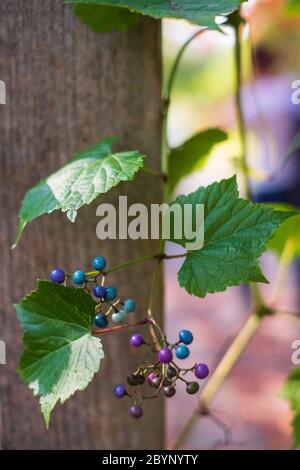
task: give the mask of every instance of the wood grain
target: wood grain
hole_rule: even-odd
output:
[[[68,161],[74,152],[83,149],[108,135],[119,135],[116,147],[123,150],[136,149],[146,153],[148,166],[159,170],[161,117],[161,35],[159,22],[144,18],[127,33],[96,34],[80,23],[74,15],[70,6],[64,6],[62,0],[1,0],[0,5],[0,79],[7,83],[7,105],[0,105],[0,220],[1,272],[0,295],[0,336],[7,343],[7,366],[0,366],[2,422],[2,449],[144,449],[161,448],[163,444],[163,415],[162,402],[149,400],[145,408],[145,418],[137,423],[128,416],[129,402],[113,399],[112,390],[115,383],[122,382],[139,359],[139,354],[128,347],[129,331],[107,334],[103,340],[106,358],[102,363],[100,372],[85,392],[79,392],[63,406],[59,406],[54,412],[50,431],[46,431],[39,409],[38,401],[21,381],[16,372],[19,356],[22,350],[21,333],[12,304],[35,287],[36,278],[45,278],[52,267],[60,265],[70,272],[79,267],[89,271],[93,256],[101,254],[107,257],[110,266],[158,250],[156,241],[99,241],[96,237],[96,207],[101,201],[116,203],[119,194],[128,194],[129,202],[155,203],[161,201],[162,187],[155,177],[141,173],[133,183],[124,183],[89,206],[80,210],[76,224],[71,224],[61,212],[45,216],[27,225],[20,244],[13,252],[9,249],[16,235],[18,208],[27,189]],[[117,285],[122,296],[135,297],[139,306],[138,313],[132,320],[145,317],[153,266],[151,261],[111,275],[111,282]],[[163,316],[160,304],[155,314],[159,320]]]

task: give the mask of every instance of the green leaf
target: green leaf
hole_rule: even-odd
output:
[[[71,162],[47,178],[41,181],[26,193],[19,212],[19,228],[15,248],[27,223],[44,214],[60,209],[67,213],[67,217],[74,223],[78,209],[84,205],[89,204],[99,195],[105,193],[122,181],[132,180],[138,170],[142,167],[145,156],[137,151],[130,151],[119,153],[113,153],[111,147],[113,138],[106,138],[88,150],[75,155]]]
[[[292,425],[293,425],[293,448],[300,446],[300,367],[294,367],[291,371],[282,391],[282,396],[288,400],[289,400],[291,408],[295,413]]]
[[[66,287],[46,281],[40,280],[36,290],[27,295],[15,308],[24,333],[24,352],[21,358],[19,373],[23,379],[33,391],[34,395],[39,395],[41,408],[47,427],[49,426],[51,412],[59,400],[62,404],[78,390],[84,390],[99,369],[100,361],[104,356],[100,340],[91,334],[96,303],[89,294],[82,289],[76,289],[72,287]]]
[[[300,11],[300,0],[287,0],[284,5],[284,11],[290,16],[294,15],[298,15]]]
[[[90,26],[93,31],[98,32],[110,32],[115,30],[124,31],[139,21],[141,15],[127,11],[129,10],[108,6],[79,4],[76,5],[74,10],[76,15],[80,18],[82,22]]]
[[[106,5],[128,9],[132,12],[139,13],[158,19],[168,17],[185,19],[197,24],[215,29],[217,28],[215,21],[215,16],[229,13],[239,8],[240,4],[240,0],[219,0],[214,2],[208,3],[203,0],[176,0],[174,1],[166,0],[83,0],[67,0],[66,3],[81,4]]]
[[[171,194],[181,178],[204,166],[213,147],[217,144],[227,139],[229,137],[223,130],[217,129],[208,129],[198,133],[189,139],[184,143],[178,147],[171,150],[169,161],[169,190]]]
[[[300,216],[299,211],[297,216],[286,220],[279,228],[272,239],[268,242],[268,249],[274,252],[279,256],[281,256],[284,249],[288,240],[292,251],[291,256],[293,258],[300,256]],[[289,211],[295,210],[293,206],[288,205],[284,204],[275,203],[273,204],[268,204],[268,206],[276,210]]]
[[[204,298],[207,293],[222,292],[228,287],[251,282],[268,282],[261,271],[257,260],[266,248],[267,241],[271,238],[278,226],[286,219],[292,216],[296,213],[276,211],[262,204],[255,204],[247,200],[239,198],[236,180],[233,176],[229,179],[214,183],[205,188],[201,187],[196,191],[186,196],[180,196],[174,201],[182,206],[189,203],[195,208],[196,204],[203,204],[205,216],[204,221],[204,245],[200,250],[189,251],[178,274],[179,285],[186,289],[188,293]],[[191,241],[184,237],[180,240],[176,240],[173,233],[171,241],[184,246]],[[194,212],[194,219],[192,223],[196,224]]]

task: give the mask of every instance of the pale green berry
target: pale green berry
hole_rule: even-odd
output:
[[[112,314],[111,318],[112,322],[117,323],[122,323],[125,319],[126,315],[124,311],[123,310],[119,310],[121,311]]]

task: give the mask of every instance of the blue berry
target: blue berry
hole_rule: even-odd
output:
[[[86,276],[84,272],[80,270],[78,270],[74,272],[72,276],[72,279],[74,283],[79,285],[84,283],[86,279]]]
[[[119,384],[114,387],[114,395],[118,398],[123,398],[126,394],[126,389],[124,385],[123,384]]]
[[[182,359],[184,359],[188,357],[190,353],[190,351],[188,347],[184,345],[180,345],[176,350],[176,354],[177,358]]]
[[[106,301],[113,301],[117,296],[117,290],[116,288],[112,286],[108,286],[106,289],[105,297],[104,297]]]
[[[95,270],[99,271],[103,271],[105,269],[107,262],[106,264],[106,259],[102,256],[98,256],[94,258],[93,262],[93,266]]]
[[[93,293],[96,298],[104,298],[106,294],[106,288],[104,286],[98,285],[93,288]]]
[[[136,301],[130,298],[126,300],[125,299],[124,306],[124,311],[127,313],[131,313],[135,311],[136,307]]]
[[[64,271],[60,268],[56,268],[52,270],[49,277],[51,282],[59,283],[59,284],[64,282],[66,276]]]
[[[187,330],[181,330],[179,333],[179,338],[184,344],[188,345],[192,343],[193,339],[193,335],[191,331]]]
[[[95,324],[100,328],[106,328],[108,324],[108,320],[107,319],[103,314],[100,313],[95,316]]]
[[[126,315],[124,311],[121,310],[117,312],[112,314],[111,319],[114,323],[122,323],[125,319]]]

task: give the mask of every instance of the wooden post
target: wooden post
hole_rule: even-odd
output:
[[[12,252],[10,247],[16,237],[18,209],[26,190],[67,162],[74,152],[87,147],[108,135],[118,135],[116,149],[137,149],[147,154],[147,166],[160,169],[161,111],[161,34],[159,22],[145,18],[126,33],[96,34],[80,23],[69,6],[64,5],[63,0],[1,0],[0,5],[0,79],[6,83],[6,104],[0,104],[0,244],[1,248],[0,317],[0,338],[7,343],[7,365],[0,365],[0,395],[2,414],[2,449],[144,449],[161,448],[163,444],[163,412],[161,400],[149,400],[145,407],[145,417],[137,422],[128,416],[129,401],[115,399],[112,393],[114,384],[124,381],[140,357],[139,352],[130,350],[128,343],[129,331],[108,334],[103,337],[105,356],[99,373],[86,391],[77,393],[64,405],[54,411],[50,431],[46,430],[39,409],[38,401],[17,374],[18,360],[22,350],[21,331],[12,305],[34,288],[36,278],[46,278],[50,269],[57,265],[71,272],[78,268],[89,270],[94,256],[100,254],[106,256],[110,267],[133,258],[157,251],[157,241],[99,241],[96,237],[96,208],[100,202],[117,203],[119,194],[128,195],[128,202],[158,203],[162,196],[162,185],[154,176],[143,173],[139,174],[133,183],[124,183],[89,206],[81,209],[74,225],[61,213],[46,215],[28,225],[19,246]],[[154,262],[148,262],[111,275],[111,283],[117,285],[121,295],[136,298],[139,306],[135,319],[145,317]],[[155,313],[161,322],[162,312],[160,305]]]

